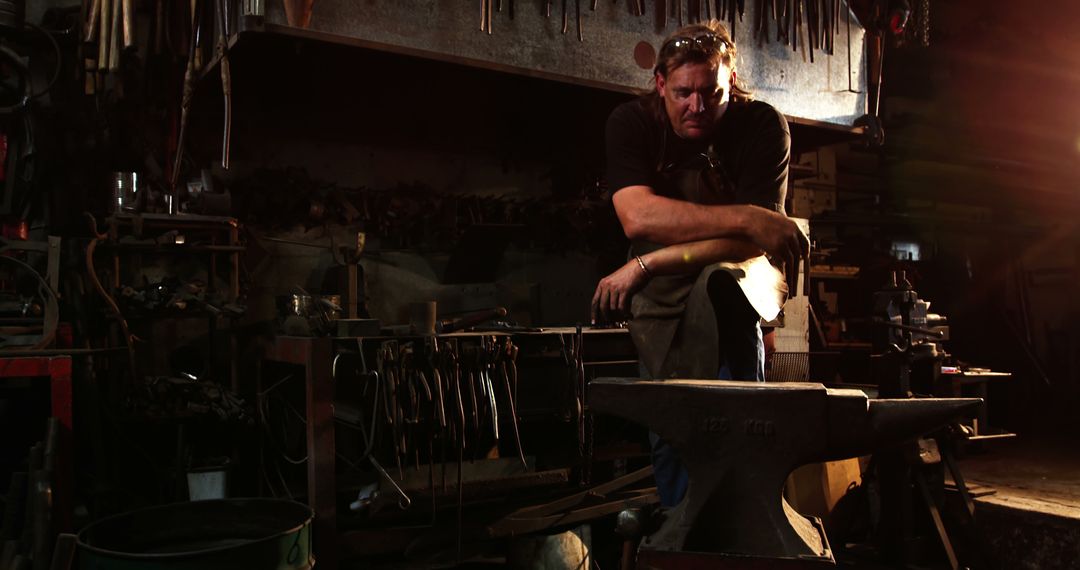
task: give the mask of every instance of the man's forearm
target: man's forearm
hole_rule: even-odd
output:
[[[736,238],[721,238],[670,245],[642,256],[642,260],[652,275],[669,275],[695,272],[710,264],[725,261],[738,262],[762,255],[762,250],[748,240]]]
[[[746,205],[704,205],[673,199],[658,195],[646,187],[628,187],[615,194],[613,201],[627,237],[667,245],[678,244],[720,238],[741,238],[747,236],[751,225]]]

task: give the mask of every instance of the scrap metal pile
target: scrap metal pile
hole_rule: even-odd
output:
[[[191,417],[213,417],[220,420],[252,425],[254,420],[248,405],[237,395],[216,382],[187,377],[156,376],[146,378],[144,384],[127,401],[127,407],[130,412],[144,418],[173,419]]]

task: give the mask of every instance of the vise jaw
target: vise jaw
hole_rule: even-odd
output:
[[[642,542],[642,552],[720,553],[737,557],[783,559],[830,564],[835,562],[820,522],[798,514],[781,496],[788,474],[803,464],[858,456],[922,435],[960,418],[973,415],[983,401],[978,398],[871,400],[860,390],[827,388],[818,383],[765,383],[707,380],[651,380],[603,378],[590,382],[589,403],[594,411],[616,415],[645,425],[674,447],[689,473],[689,487],[683,501],[671,510],[661,528]]]

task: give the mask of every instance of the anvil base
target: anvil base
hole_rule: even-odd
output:
[[[636,570],[826,570],[835,570],[836,566],[820,519],[813,517],[807,517],[819,534],[824,548],[824,556],[779,557],[742,555],[725,553],[656,550],[643,546],[637,552]]]

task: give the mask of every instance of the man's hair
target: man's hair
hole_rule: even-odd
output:
[[[707,22],[687,25],[676,31],[665,39],[658,54],[654,73],[667,78],[669,72],[687,63],[702,63],[717,67],[722,64],[734,71],[737,51],[734,40],[726,27],[719,20],[711,20]],[[752,99],[752,92],[733,82],[731,97],[732,101],[744,101]],[[707,47],[694,41],[694,39],[712,35],[715,39]],[[689,44],[677,40],[690,40]]]

